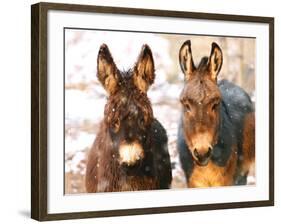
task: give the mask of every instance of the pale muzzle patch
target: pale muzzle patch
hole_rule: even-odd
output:
[[[125,163],[130,166],[135,164],[138,161],[144,158],[144,151],[142,147],[139,143],[135,142],[134,142],[129,144],[127,143],[122,143],[119,148],[119,159],[120,163]]]

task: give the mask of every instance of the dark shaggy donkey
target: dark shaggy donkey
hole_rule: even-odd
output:
[[[180,155],[181,164],[186,176],[188,187],[198,187],[221,186],[240,184],[246,184],[247,177],[251,164],[255,158],[255,118],[254,107],[249,96],[244,90],[230,82],[223,80],[217,83],[217,77],[222,66],[223,58],[221,48],[215,43],[212,44],[211,53],[209,57],[203,57],[199,65],[195,67],[192,56],[190,41],[186,41],[182,46],[179,53],[180,66],[185,76],[185,85],[180,97],[181,104],[183,109],[178,134],[178,148]]]
[[[154,118],[151,104],[147,96],[148,87],[153,83],[155,78],[153,57],[150,48],[145,44],[133,69],[122,73],[116,66],[107,46],[104,43],[100,48],[97,61],[97,76],[99,80],[108,93],[109,97],[104,112],[104,118],[100,125],[100,128],[92,148],[89,153],[86,174],[86,186],[87,192],[103,192],[126,191],[161,189],[165,189],[170,187],[171,179],[171,168],[170,159],[167,147],[167,138],[166,131],[158,121]]]

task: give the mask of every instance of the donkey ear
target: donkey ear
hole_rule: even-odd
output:
[[[211,78],[212,80],[216,81],[217,79],[217,77],[221,69],[223,62],[223,56],[222,51],[218,45],[214,42],[213,42],[208,64],[208,68],[210,72]]]
[[[119,71],[114,62],[110,52],[106,44],[102,44],[100,48],[98,53],[97,64],[97,77],[105,89],[109,94],[113,94],[117,90],[119,79]]]
[[[147,92],[149,86],[154,82],[155,76],[154,64],[152,52],[149,46],[147,45],[143,45],[142,49],[135,66],[134,68],[134,72],[133,79],[134,83],[140,91],[145,92],[143,93]]]
[[[191,42],[190,40],[186,40],[188,41],[184,42],[180,49],[179,54],[179,60],[181,69],[185,76],[185,80],[189,80],[189,79],[193,73],[195,69],[195,66],[193,60],[191,48]]]

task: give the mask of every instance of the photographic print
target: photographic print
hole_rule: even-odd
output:
[[[65,193],[108,192],[182,188],[255,185],[255,38],[223,37],[181,34],[130,32],[99,30],[88,30],[65,28],[65,35]]]
[[[148,214],[265,206],[274,206],[274,18],[189,12],[48,3],[39,3],[31,6],[31,62],[31,109],[32,113],[31,138],[31,217],[39,221],[67,219]]]

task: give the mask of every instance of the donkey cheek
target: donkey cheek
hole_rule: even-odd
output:
[[[191,136],[187,133],[184,134],[185,141],[188,147],[188,149],[192,154],[193,149],[192,151],[193,147],[191,139]]]

